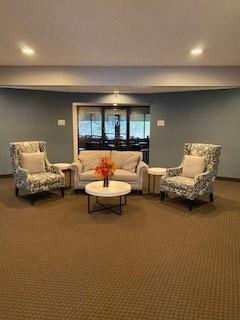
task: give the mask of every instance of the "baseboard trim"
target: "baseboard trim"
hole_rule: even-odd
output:
[[[236,182],[240,182],[240,178],[224,177],[220,176],[215,179],[219,180],[228,181]]]
[[[13,177],[13,174],[2,174],[1,176],[0,174],[0,178],[6,178]]]
[[[240,182],[240,178],[225,177],[219,176],[215,179],[219,180],[228,181],[236,182]],[[0,174],[0,178],[6,178],[13,177],[13,174],[2,174],[1,176]]]

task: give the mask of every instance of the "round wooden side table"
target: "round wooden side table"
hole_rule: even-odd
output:
[[[151,167],[153,168],[149,168],[148,171],[149,176],[148,183],[148,193],[150,193],[151,177],[152,176],[153,176],[152,191],[152,193],[155,193],[155,188],[156,176],[160,176],[160,177],[164,175],[166,172],[166,168],[156,167]]]
[[[67,172],[69,175],[69,186],[64,188],[67,189],[71,189],[72,183],[72,171],[71,164],[67,163],[55,163],[54,165],[57,167],[66,175]]]

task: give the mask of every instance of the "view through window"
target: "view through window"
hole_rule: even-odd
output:
[[[79,136],[84,137],[89,137],[96,136],[101,137],[102,133],[102,127],[101,112],[101,108],[95,107],[82,107],[84,108],[79,108],[78,116],[79,124],[78,129],[79,127]]]
[[[126,106],[122,107],[97,107],[99,106],[86,107],[78,107],[78,122],[79,144],[79,149],[108,149],[131,150],[140,150],[148,148],[150,135],[150,107],[130,107]]]
[[[143,139],[145,138],[149,138],[150,136],[150,119],[149,108],[137,107],[133,107],[132,109],[131,107],[130,120],[130,137]]]

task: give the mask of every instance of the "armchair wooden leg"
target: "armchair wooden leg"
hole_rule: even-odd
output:
[[[19,188],[15,187],[15,194],[17,198],[19,195]]]
[[[61,193],[61,196],[64,197],[64,188],[62,188],[60,189]]]
[[[209,196],[210,202],[213,202],[214,200],[214,198],[213,193],[210,193]]]
[[[31,205],[34,205],[35,201],[35,195],[31,195]]]
[[[189,211],[192,211],[193,201],[194,200],[189,200],[189,204],[188,205]]]
[[[160,194],[161,201],[164,201],[165,196],[165,192],[163,191],[161,191]]]

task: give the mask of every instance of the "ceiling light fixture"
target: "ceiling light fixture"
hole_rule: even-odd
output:
[[[118,106],[118,103],[117,103],[119,91],[120,90],[116,89],[114,90],[115,98],[115,103],[113,103],[113,106],[116,106],[114,107]]]
[[[117,98],[118,93],[119,95],[119,90],[117,89],[115,89],[114,92],[114,93]]]
[[[34,54],[34,50],[32,48],[25,46],[26,47],[22,47],[21,50],[24,55],[30,56]]]
[[[203,49],[200,47],[196,47],[198,48],[193,48],[190,52],[192,56],[198,56],[202,54],[203,53]]]

